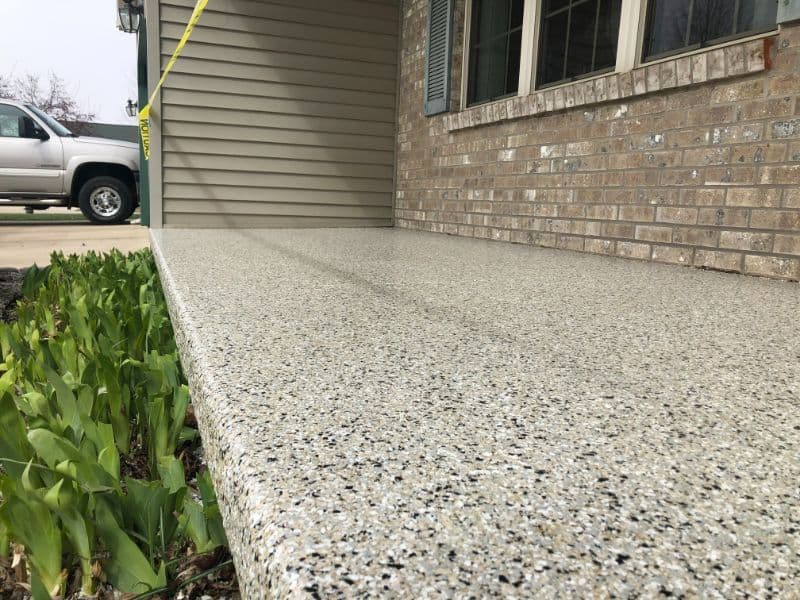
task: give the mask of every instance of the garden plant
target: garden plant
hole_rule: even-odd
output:
[[[15,591],[39,599],[83,597],[108,588],[137,597],[173,597],[178,587],[215,569],[228,566],[227,543],[211,480],[198,459],[198,435],[192,417],[189,394],[152,253],[144,250],[127,256],[117,252],[71,257],[53,255],[50,267],[28,269],[14,323],[0,323],[0,565],[0,597]]]

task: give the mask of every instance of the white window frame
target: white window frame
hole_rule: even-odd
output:
[[[778,25],[772,30],[738,38],[703,48],[690,50],[658,59],[643,62],[643,48],[646,16],[650,0],[622,0],[616,64],[614,70],[588,76],[579,80],[581,82],[615,73],[629,72],[639,67],[675,59],[757,39],[772,36],[778,31]],[[539,46],[539,27],[543,0],[524,0],[524,9],[519,80],[517,96],[526,96],[540,89],[555,89],[575,84],[573,81],[536,89],[536,81]],[[473,0],[466,0],[461,81],[461,93],[460,110],[466,110],[468,85],[471,29]]]

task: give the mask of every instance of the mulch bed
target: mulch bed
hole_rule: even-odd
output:
[[[21,297],[21,288],[25,273],[21,270],[10,268],[2,268],[0,271],[0,321],[9,322],[15,320],[15,313],[16,301]]]

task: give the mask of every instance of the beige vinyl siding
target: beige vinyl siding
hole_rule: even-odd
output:
[[[389,226],[392,221],[399,2],[395,0],[217,0],[211,1],[162,92],[161,157],[164,226],[170,227],[262,227]],[[196,0],[161,0],[159,7],[162,69],[177,44]]]

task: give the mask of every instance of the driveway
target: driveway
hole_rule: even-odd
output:
[[[33,224],[8,224],[0,223],[0,268],[5,267],[23,268],[35,263],[41,266],[49,264],[50,254],[54,251],[61,251],[67,254],[80,254],[90,251],[108,251],[114,248],[127,252],[143,248],[149,245],[147,229],[139,225],[127,224],[112,226],[92,225],[79,221],[74,223],[52,224],[45,222]]]

